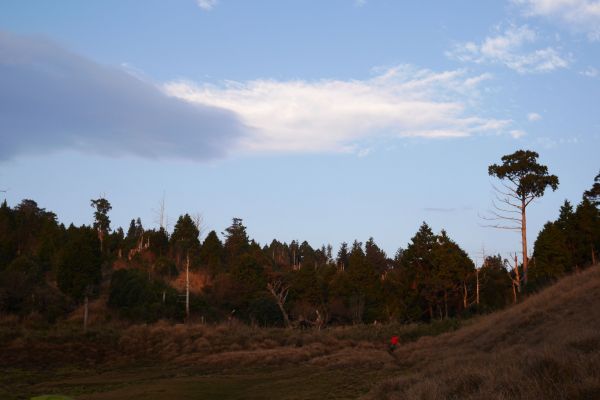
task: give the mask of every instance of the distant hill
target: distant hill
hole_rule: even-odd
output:
[[[393,354],[402,372],[376,386],[369,394],[370,398],[381,399],[600,399],[600,267],[596,266],[563,279],[520,304],[478,319],[471,325],[456,331],[433,337],[423,337],[418,341],[401,347]]]

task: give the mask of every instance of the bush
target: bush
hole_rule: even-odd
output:
[[[119,270],[114,273],[111,280],[110,291],[108,303],[109,307],[118,309],[123,317],[138,321],[153,322],[163,318],[182,318],[183,307],[177,305],[178,299],[178,295],[176,291],[161,281],[150,279],[147,274],[139,270]]]

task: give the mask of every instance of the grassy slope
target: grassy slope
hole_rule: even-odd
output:
[[[434,337],[423,338],[417,342],[402,347],[395,355],[398,365],[403,369],[395,378],[386,380],[371,391],[369,397],[377,399],[515,399],[600,399],[600,268],[596,266],[576,275],[567,277],[521,304],[483,318],[469,326],[454,332]]]
[[[77,328],[59,327],[48,331],[14,330],[0,332],[0,398],[24,398],[45,393],[68,394],[77,399],[168,399],[172,398],[251,399],[335,399],[356,398],[366,394],[373,399],[512,398],[533,399],[546,398],[591,399],[600,397],[600,267],[564,279],[552,287],[516,306],[491,315],[468,321],[468,325],[458,329],[455,320],[424,326],[370,326],[339,328],[318,333],[272,329],[255,329],[242,325],[201,326],[175,326],[164,324],[123,328],[99,327],[83,336]],[[391,357],[385,350],[385,341],[393,333],[400,334],[404,343]]]

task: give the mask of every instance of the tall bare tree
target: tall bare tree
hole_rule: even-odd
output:
[[[278,279],[271,282],[267,283],[267,288],[275,300],[282,314],[285,324],[287,328],[291,328],[291,324],[286,310],[284,306],[289,292],[289,286],[284,284],[280,279]]]
[[[549,175],[547,166],[538,164],[537,159],[540,155],[534,151],[524,150],[518,150],[512,154],[501,157],[502,164],[494,164],[489,166],[488,171],[489,175],[501,179],[502,189],[494,186],[496,199],[492,202],[494,209],[490,211],[491,217],[485,218],[496,222],[490,226],[501,229],[520,230],[521,234],[523,269],[523,283],[527,285],[528,269],[526,209],[534,199],[544,196],[545,188],[550,187],[553,191],[557,189],[559,182],[558,177],[554,175]]]
[[[158,209],[153,209],[154,215],[155,213],[155,218],[154,222],[159,225],[159,227],[166,231],[168,230],[168,226],[169,224],[168,220],[168,216],[166,212],[165,199],[165,194],[163,191],[163,195],[161,199],[158,204]]]

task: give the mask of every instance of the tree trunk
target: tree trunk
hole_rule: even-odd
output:
[[[284,307],[285,301],[286,301],[289,288],[280,281],[272,282],[267,283],[267,288],[274,298],[282,314],[286,328],[292,328],[292,326],[287,313]]]
[[[521,222],[522,244],[523,273],[523,283],[526,287],[528,280],[528,266],[527,243],[527,239],[526,235],[527,231],[526,224],[526,206],[525,199],[522,199],[521,213],[522,215]]]
[[[188,252],[186,259],[186,322],[189,322],[190,311],[189,300],[189,254]]]
[[[517,303],[517,299],[516,284],[514,280],[512,282],[513,300],[513,304],[515,304]]]
[[[517,254],[515,254],[514,264],[515,266],[515,271],[517,287],[519,294],[521,291],[521,282],[520,275],[518,267],[518,261]]]
[[[479,269],[476,269],[476,302],[477,306],[479,306],[480,298],[480,288],[479,273]]]
[[[85,295],[84,302],[84,308],[83,327],[85,333],[87,331],[88,315],[88,295]]]
[[[444,306],[445,318],[448,319],[448,303],[447,290],[444,290]]]
[[[288,329],[292,327],[287,313],[282,303],[278,301],[278,306],[282,314],[286,328],[288,328]]]

